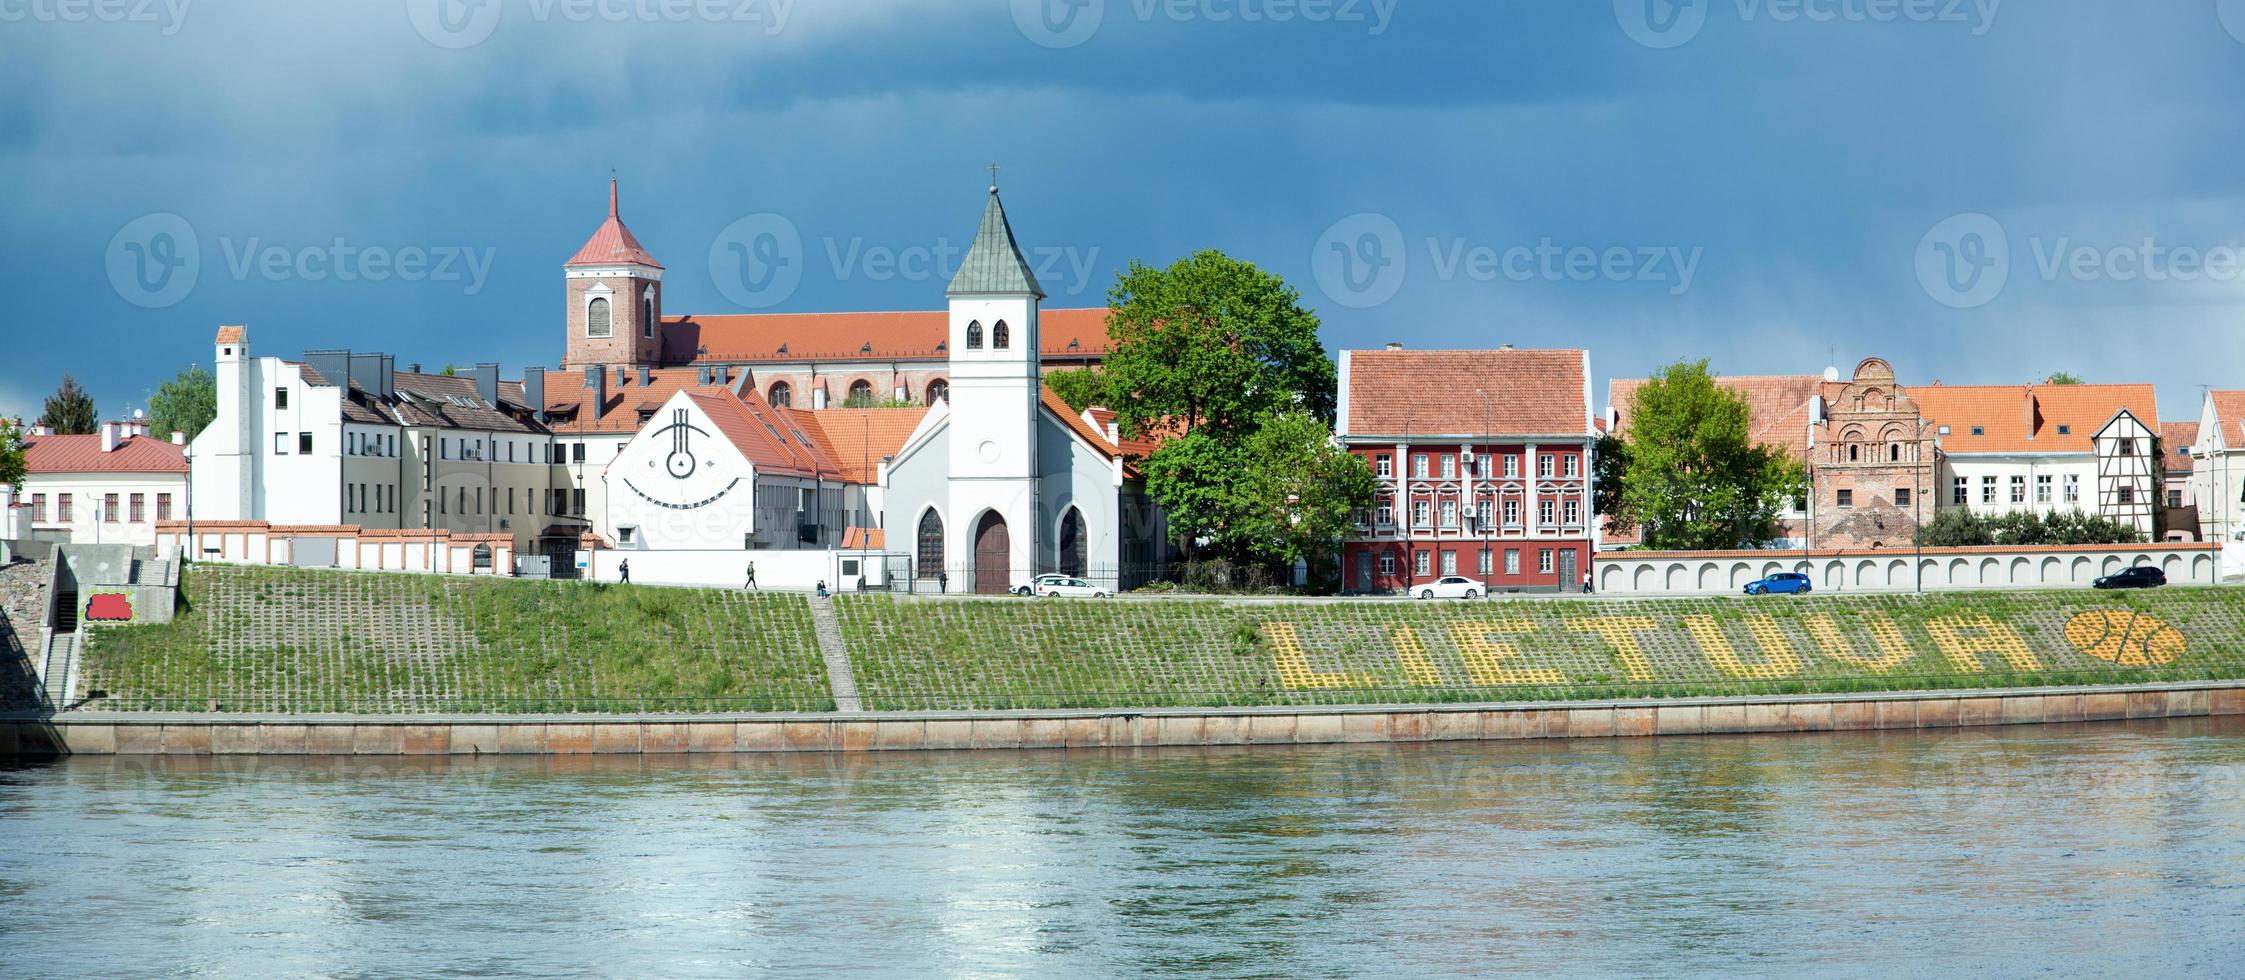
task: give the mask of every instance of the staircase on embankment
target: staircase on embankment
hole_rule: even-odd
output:
[[[815,635],[826,666],[837,712],[857,712],[863,709],[831,598],[814,595],[810,600]]]

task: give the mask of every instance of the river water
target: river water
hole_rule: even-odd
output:
[[[2102,974],[2240,976],[2245,963],[2245,719],[1911,733],[1143,751],[564,759],[359,760],[82,758],[0,770],[0,975],[724,975],[834,971],[890,975],[1798,974]]]

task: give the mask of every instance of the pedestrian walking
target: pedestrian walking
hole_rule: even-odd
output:
[[[627,585],[630,581],[630,572],[628,559],[620,561],[619,568],[620,582]]]
[[[1583,576],[1581,590],[1583,595],[1589,595],[1593,593],[1592,582],[1592,576],[1590,572],[1586,571]]]
[[[948,575],[947,570],[939,570],[938,576],[939,590],[939,594],[947,594],[948,586]]]
[[[755,565],[752,561],[748,563],[746,571],[746,581],[744,586],[744,590],[758,590]]]

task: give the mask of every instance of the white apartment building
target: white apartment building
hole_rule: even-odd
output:
[[[2245,391],[2209,391],[2202,402],[2195,444],[2190,448],[2194,463],[2190,486],[2198,511],[2202,540],[2238,544],[2240,531],[2245,531]]]
[[[2156,455],[2156,399],[2151,385],[1933,386],[1911,388],[1923,416],[1933,427],[1941,457],[1935,481],[1938,507],[1963,508],[1989,517],[2027,510],[2041,515],[2078,511],[2135,524],[2149,540],[2156,537],[2163,463]]]

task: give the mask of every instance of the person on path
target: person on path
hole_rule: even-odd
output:
[[[754,562],[749,562],[747,566],[746,575],[746,582],[744,586],[744,590],[757,590],[756,570]]]
[[[630,581],[630,572],[628,559],[621,561],[619,567],[620,582],[627,585]]]
[[[938,578],[939,588],[939,594],[947,594],[948,588],[948,575],[947,570],[939,570]]]
[[[817,582],[816,591],[819,598],[827,598],[829,595],[827,584],[823,579]]]
[[[1593,593],[1592,582],[1592,575],[1587,570],[1584,574],[1581,588],[1582,594],[1589,595]]]

